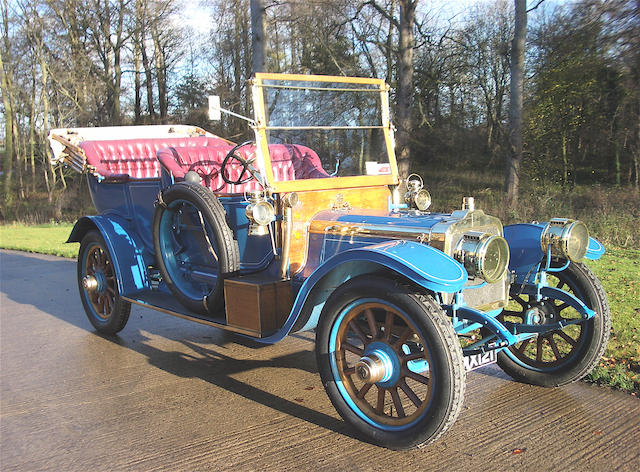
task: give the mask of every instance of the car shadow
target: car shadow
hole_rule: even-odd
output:
[[[76,286],[76,261],[64,259],[2,250],[2,285],[0,289],[10,299],[23,305],[32,305],[39,310],[96,336],[145,356],[152,366],[182,378],[197,378],[262,405],[349,437],[354,437],[344,422],[334,417],[308,407],[295,400],[281,397],[258,387],[260,376],[252,377],[256,382],[250,383],[232,378],[235,374],[260,369],[295,369],[317,374],[317,367],[313,350],[304,349],[271,358],[265,356],[258,359],[237,359],[222,352],[226,345],[233,343],[252,349],[260,349],[268,346],[233,333],[176,318],[134,306],[128,325],[119,335],[109,336],[96,332],[85,316]],[[184,350],[164,350],[153,346],[147,333],[184,345]],[[307,336],[295,335],[297,344],[301,340],[312,342]],[[38,294],[24,288],[38,286]]]

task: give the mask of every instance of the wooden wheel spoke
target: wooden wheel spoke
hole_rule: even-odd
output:
[[[112,301],[111,297],[107,296],[105,296],[104,299],[104,305],[105,313],[104,311],[105,316],[109,315],[111,313],[112,305]]]
[[[355,367],[353,366],[351,367],[347,367],[343,369],[343,373],[346,375],[350,376],[354,374],[355,374]]]
[[[369,327],[370,332],[372,339],[376,339],[378,336],[378,330],[376,322],[375,317],[371,309],[367,309],[366,311],[365,309],[365,315],[367,319]]]
[[[538,362],[542,362],[543,348],[543,339],[545,339],[541,336],[538,336],[536,343],[536,361]]]
[[[522,354],[526,348],[532,340],[532,338],[531,338],[524,340],[516,350],[518,353]]]
[[[528,306],[528,302],[524,301],[519,295],[513,295],[512,298],[519,304],[524,308],[525,308]]]
[[[391,338],[393,323],[394,314],[391,312],[387,312],[385,319],[384,330],[384,337],[387,342],[389,342]]]
[[[553,332],[559,336],[573,347],[577,346],[577,341],[572,338],[567,334],[562,331],[558,330]]]
[[[422,402],[411,388],[406,382],[403,378],[402,381],[399,383],[400,387],[407,397],[411,400],[414,405],[418,408],[422,405]]]
[[[513,316],[521,318],[523,318],[524,313],[521,311],[502,310],[504,311],[500,314],[503,316]]]
[[[402,376],[410,378],[418,382],[425,384],[425,385],[429,385],[430,381],[429,378],[426,377],[420,374],[415,373],[411,371],[407,368],[402,368],[401,374]]]
[[[558,349],[557,345],[554,339],[553,338],[553,332],[546,337],[550,345],[556,359],[556,360],[560,360],[562,356]]]
[[[104,308],[105,302],[104,298],[102,295],[98,295],[97,300],[96,302],[99,313],[100,313],[104,315],[105,313],[105,306]]]
[[[355,320],[350,320],[349,325],[351,328],[355,333],[361,340],[365,345],[368,344],[368,340],[366,336]]]
[[[347,351],[351,352],[361,357],[364,355],[364,350],[348,342],[343,342],[342,344],[342,348]]]
[[[96,272],[95,271],[98,265],[98,259],[96,253],[96,251],[92,251],[89,258],[88,257],[88,261],[91,267],[92,272]]]
[[[374,384],[372,383],[367,383],[363,385],[363,386],[357,393],[357,397],[363,400],[366,394],[371,388]]]
[[[402,418],[406,416],[396,387],[390,390],[390,391],[393,401],[393,403],[395,407],[399,417]]]
[[[413,331],[411,327],[406,327],[399,338],[398,339],[394,344],[395,348],[399,349],[411,335]]]
[[[383,414],[384,408],[384,403],[386,391],[386,389],[379,387],[378,388],[377,401],[375,410],[377,414]]]
[[[100,250],[96,250],[96,258],[97,264],[98,266],[102,266],[104,265],[103,256],[103,252]]]
[[[423,359],[425,357],[425,353],[422,351],[418,352],[416,352],[409,354],[408,354],[401,358],[403,362],[406,362],[419,359]]]

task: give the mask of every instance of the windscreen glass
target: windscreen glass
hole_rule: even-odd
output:
[[[292,180],[354,176],[391,174],[381,111],[381,92],[378,85],[306,81],[264,80],[262,87],[266,120],[266,132],[275,180]]]

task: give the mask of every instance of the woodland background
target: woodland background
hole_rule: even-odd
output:
[[[264,26],[263,69],[270,72],[333,74],[384,78],[391,86],[394,119],[399,129],[399,155],[411,171],[421,171],[438,207],[458,206],[463,192],[474,192],[487,207],[505,219],[539,219],[556,211],[589,220],[604,239],[620,245],[639,244],[640,102],[640,0],[529,1],[524,61],[521,158],[519,202],[505,205],[505,164],[511,157],[510,85],[515,18],[513,1],[497,0],[471,2],[461,12],[450,9],[448,2],[420,0],[258,0],[208,0],[194,5],[211,16],[209,23],[195,27],[185,19],[185,3],[174,0],[2,0],[0,43],[0,128],[2,161],[0,221],[44,222],[70,219],[93,210],[82,177],[68,169],[50,167],[46,136],[50,128],[129,124],[190,123],[237,141],[248,134],[245,123],[230,117],[213,124],[206,119],[207,94],[220,94],[224,106],[238,113],[250,114],[247,83],[256,67],[256,39],[252,34],[252,9]]]

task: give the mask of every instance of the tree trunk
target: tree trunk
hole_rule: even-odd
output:
[[[167,81],[166,83],[166,67],[164,53],[162,49],[158,33],[152,29],[151,33],[155,48],[156,69],[157,75],[157,82],[159,105],[159,110],[161,123],[165,123],[167,118],[168,112]]]
[[[5,129],[5,159],[3,167],[4,175],[4,202],[6,206],[10,205],[13,199],[11,188],[13,172],[14,156],[14,141],[13,141],[15,121],[11,98],[9,97],[13,94],[12,87],[12,81],[9,73],[5,73],[5,65],[3,59],[3,51],[0,49],[0,82],[2,93],[2,98],[4,107]],[[7,27],[6,16],[5,19],[5,34],[8,34]],[[8,46],[8,38],[5,36],[5,46]],[[6,0],[4,6],[4,12],[6,15]]]
[[[520,169],[523,157],[522,122],[522,115],[524,87],[524,59],[527,21],[526,0],[515,0],[515,17],[514,36],[511,46],[511,59],[510,70],[511,74],[510,91],[509,132],[509,143],[506,167],[506,202],[509,208],[513,208],[517,205],[518,200]]]
[[[251,33],[252,55],[252,73],[261,72],[265,71],[266,42],[265,39],[265,11],[264,0],[250,0],[251,18]]]
[[[135,69],[134,86],[134,124],[140,124],[141,120],[141,71],[140,48],[140,37],[138,33],[134,40],[134,65]]]
[[[153,95],[153,82],[152,73],[145,44],[144,43],[144,33],[142,36],[141,52],[142,56],[142,62],[145,73],[145,78],[147,97],[147,104],[148,112],[150,117],[151,123],[155,123],[155,112]]]
[[[413,98],[413,59],[414,37],[413,30],[417,0],[400,0],[399,49],[398,79],[397,96],[397,117],[398,131],[396,139],[396,151],[400,178],[404,180],[408,177],[410,160],[410,135],[412,128],[411,110]]]

